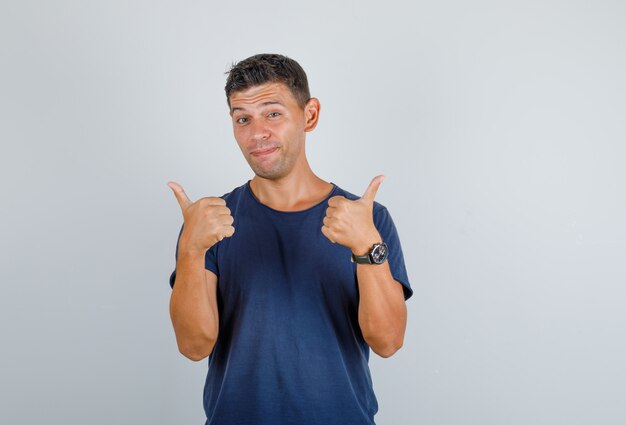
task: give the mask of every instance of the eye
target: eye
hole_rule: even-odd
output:
[[[268,114],[268,116],[274,118],[272,117],[277,117],[281,115],[279,112],[270,112],[272,113]]]
[[[237,123],[241,124],[245,124],[248,120],[249,119],[245,117],[241,117],[236,120]]]

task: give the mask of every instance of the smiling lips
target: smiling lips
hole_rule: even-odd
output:
[[[252,155],[257,157],[261,157],[269,155],[276,151],[279,148],[277,147],[270,147],[272,148],[261,149],[251,152]]]

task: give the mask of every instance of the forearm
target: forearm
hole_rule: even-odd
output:
[[[215,282],[207,282],[204,253],[200,252],[190,252],[180,249],[178,258],[176,278],[170,301],[170,314],[180,352],[187,357],[196,361],[208,356],[212,350],[218,335],[218,314],[215,287]]]
[[[361,330],[366,341],[373,351],[383,357],[388,357],[393,354],[402,346],[406,327],[407,314],[402,286],[393,279],[388,262],[379,265],[357,264],[357,274],[360,296],[358,316]]]

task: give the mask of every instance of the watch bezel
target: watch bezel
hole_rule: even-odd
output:
[[[388,256],[388,248],[385,242],[374,244],[374,245],[368,255],[370,259],[373,264],[381,264],[385,262]],[[382,250],[382,253],[376,253],[381,250]]]
[[[383,263],[387,260],[388,256],[388,246],[384,241],[379,243],[375,243],[370,250],[366,255],[358,256],[352,253],[351,257],[351,261],[360,264],[374,264],[378,265]],[[382,249],[382,253],[376,255],[376,253]]]

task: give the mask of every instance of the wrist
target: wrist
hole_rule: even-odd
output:
[[[385,242],[381,241],[380,243],[375,243],[366,254],[362,255],[358,255],[352,254],[351,258],[352,262],[359,264],[377,264],[375,265],[383,264],[386,260],[389,253],[388,248]]]
[[[178,252],[180,256],[182,254],[190,256],[197,256],[202,255],[203,257],[208,249],[199,245],[198,241],[194,238],[192,233],[185,232],[186,229],[184,229],[179,240],[178,247]]]
[[[365,237],[351,247],[351,250],[354,255],[360,256],[367,255],[371,250],[374,245],[383,241],[379,233],[376,231],[370,233]]]
[[[199,257],[205,258],[204,257],[206,253],[207,249],[199,248],[190,244],[180,243],[178,249],[178,257],[186,257],[190,258]]]

